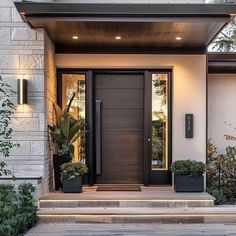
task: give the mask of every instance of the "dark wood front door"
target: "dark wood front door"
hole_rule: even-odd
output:
[[[116,73],[108,72],[110,73],[95,73],[94,80],[95,102],[100,101],[100,110],[95,112],[100,112],[100,122],[97,123],[95,118],[96,126],[100,126],[100,130],[94,142],[99,142],[100,147],[95,144],[98,149],[96,152],[100,152],[100,156],[99,161],[96,157],[96,165],[100,165],[100,172],[96,177],[96,184],[126,184],[143,183],[144,149],[143,151],[144,135],[144,124],[143,120],[144,114],[144,95],[144,75],[137,73],[120,72]]]

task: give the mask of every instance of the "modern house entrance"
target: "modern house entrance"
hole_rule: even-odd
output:
[[[70,113],[85,120],[89,133],[75,144],[75,160],[83,160],[88,164],[89,172],[87,181],[89,185],[100,184],[125,184],[172,185],[169,168],[172,161],[189,159],[206,162],[206,156],[208,133],[208,96],[207,47],[215,37],[230,21],[235,15],[236,9],[235,5],[191,4],[117,4],[49,3],[16,2],[15,5],[24,22],[34,29],[42,29],[43,35],[37,35],[43,45],[43,55],[38,55],[38,51],[32,50],[36,55],[21,55],[15,58],[17,69],[24,71],[31,68],[30,74],[34,72],[36,64],[40,75],[44,73],[43,80],[44,90],[41,94],[43,102],[36,103],[46,105],[40,110],[34,103],[34,97],[30,100],[29,116],[38,122],[38,115],[44,121],[42,126],[32,123],[31,132],[36,127],[40,126],[40,135],[44,135],[40,142],[48,146],[47,125],[54,122],[53,102],[64,106],[73,92],[77,94]],[[43,156],[38,172],[42,178],[42,184],[47,192],[52,181],[50,166],[51,153],[46,149],[38,154]],[[195,119],[191,124],[191,136],[186,135],[186,131],[189,127],[185,118],[189,113]],[[35,144],[34,136],[30,142],[31,147],[29,152],[34,154]],[[21,39],[21,34],[12,44]],[[30,92],[30,96],[36,95]]]
[[[171,70],[103,70],[77,71],[60,70],[59,73],[58,99],[63,107],[72,93],[77,91],[76,96],[78,107],[72,106],[79,111],[73,114],[84,117],[86,124],[90,121],[93,125],[89,131],[94,134],[93,139],[85,139],[86,147],[83,151],[86,158],[85,162],[90,162],[94,167],[93,172],[88,174],[92,181],[90,184],[146,184],[171,185],[171,175],[169,169],[171,162],[171,74]],[[88,108],[90,103],[92,103],[92,110]],[[81,146],[81,141],[74,145]],[[82,154],[75,159],[83,158]],[[83,110],[80,108],[84,102]],[[75,150],[79,150],[78,146]]]
[[[1,22],[0,33],[2,37],[0,44],[0,73],[2,78],[16,90],[17,80],[28,82],[28,92],[19,86],[18,92],[29,99],[27,104],[19,104],[11,121],[14,133],[12,141],[21,145],[5,160],[16,178],[14,186],[26,181],[32,183],[36,188],[36,198],[39,204],[38,215],[39,222],[50,223],[60,232],[60,226],[53,223],[87,223],[84,227],[88,227],[88,223],[136,223],[134,227],[142,223],[236,223],[236,212],[234,207],[224,208],[214,207],[214,198],[206,192],[175,192],[169,168],[172,162],[189,159],[207,163],[207,139],[212,138],[218,142],[217,150],[225,151],[221,136],[234,133],[225,126],[225,120],[232,127],[236,127],[234,106],[236,97],[235,60],[232,55],[222,58],[209,54],[207,49],[216,36],[236,15],[236,4],[192,4],[187,0],[182,4],[157,4],[158,0],[149,2],[142,0],[132,1],[122,4],[117,0],[102,4],[105,0],[70,1],[56,0],[18,1],[13,4],[8,1],[0,1]],[[54,188],[53,163],[53,154],[59,150],[51,150],[48,126],[56,123],[53,104],[58,104],[63,108],[74,93],[76,95],[71,105],[70,114],[85,122],[88,132],[75,142],[74,160],[86,162],[88,169],[82,193],[65,193]],[[122,227],[116,227],[114,233],[122,234]],[[1,178],[1,183],[13,183],[11,180]],[[233,75],[214,74],[222,71]],[[102,233],[94,227],[94,234]]]

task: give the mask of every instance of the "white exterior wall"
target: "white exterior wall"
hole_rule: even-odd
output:
[[[225,147],[230,145],[234,146],[236,145],[236,141],[228,141],[224,139],[223,135],[229,135],[236,136],[236,74],[210,74],[208,77],[208,137],[212,139],[213,142],[217,147],[219,155],[225,153]]]
[[[184,159],[191,159],[200,160],[205,162],[206,158],[206,55],[110,55],[106,54],[102,55],[82,54],[56,54],[56,64],[57,68],[128,68],[173,68],[173,105],[172,109],[173,113],[172,117],[173,123],[172,139],[173,145],[172,152],[173,160]],[[185,113],[194,113],[194,139],[185,139]]]
[[[45,65],[45,61],[48,65],[49,60],[45,60],[45,56],[50,47],[45,47],[45,40],[46,36],[43,30],[31,30],[22,20],[14,6],[13,0],[0,0],[0,76],[13,87],[16,92],[17,86],[17,79],[24,78],[28,80],[28,105],[17,105],[15,113],[12,122],[14,133],[13,141],[19,143],[20,147],[12,151],[10,158],[2,159],[8,163],[8,167],[16,177],[28,177],[26,178],[42,177],[42,183],[38,184],[36,180],[32,181],[37,187],[39,195],[48,191],[49,187],[49,158],[48,151],[47,112],[47,95],[45,92],[47,85],[45,79],[45,75],[49,73]],[[16,184],[23,181],[17,181]],[[16,104],[16,96],[14,100]]]

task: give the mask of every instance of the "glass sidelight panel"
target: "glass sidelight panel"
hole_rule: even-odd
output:
[[[151,157],[152,170],[168,170],[168,112],[168,92],[169,94],[168,87],[168,81],[169,73],[153,73],[152,76],[152,125],[151,129],[152,135],[152,159]]]
[[[72,97],[73,93],[75,93],[75,97],[71,106],[70,113],[77,119],[79,119],[85,121],[86,111],[85,92],[86,94],[86,75],[84,74],[62,74],[62,107],[64,107],[68,104],[71,97]],[[85,135],[84,135],[74,143],[75,152],[74,159],[76,161],[85,161]]]

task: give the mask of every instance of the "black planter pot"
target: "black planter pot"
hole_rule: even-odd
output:
[[[54,178],[55,190],[59,190],[59,188],[62,188],[62,184],[60,179],[61,177],[61,171],[60,166],[65,163],[67,163],[71,161],[71,159],[70,155],[64,155],[60,156],[56,155],[53,155],[53,162],[54,174]]]
[[[82,177],[80,176],[78,176],[73,179],[67,180],[69,179],[63,179],[63,192],[66,193],[81,193],[82,191]]]
[[[174,190],[177,192],[203,192],[204,190],[204,179],[203,175],[195,177],[191,176],[179,175],[174,175]]]

